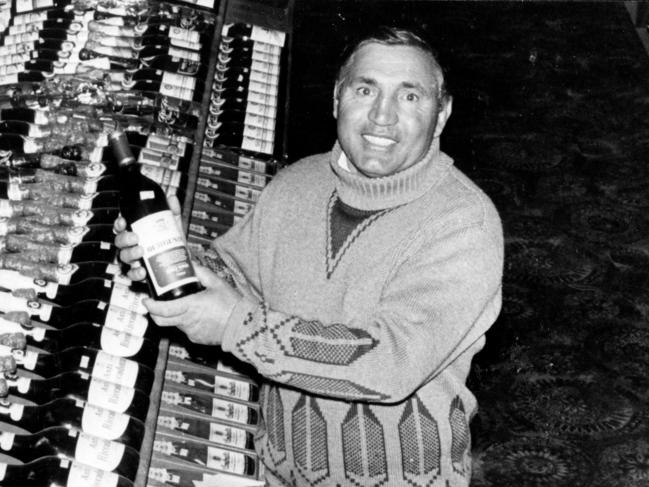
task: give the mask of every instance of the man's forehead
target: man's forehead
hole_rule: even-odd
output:
[[[425,86],[438,86],[441,75],[432,56],[418,47],[399,45],[389,45],[373,42],[362,46],[351,56],[349,64],[347,78],[352,79],[366,78],[373,79],[383,76],[389,76],[411,85],[421,84]]]

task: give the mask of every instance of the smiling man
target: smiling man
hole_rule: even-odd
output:
[[[408,30],[384,28],[353,46],[343,61],[333,95],[338,139],[331,152],[306,158],[282,170],[262,194],[258,203],[245,219],[213,243],[222,263],[216,273],[197,267],[206,291],[170,302],[145,301],[153,318],[160,326],[177,326],[196,342],[217,345],[255,366],[264,379],[260,409],[262,420],[255,442],[269,486],[368,486],[468,487],[471,474],[471,445],[469,423],[477,408],[476,400],[465,384],[473,356],[484,346],[485,333],[500,312],[503,245],[501,223],[492,202],[439,150],[439,138],[451,113],[452,101],[445,88],[443,73],[429,44]],[[131,262],[142,255],[136,239],[118,219],[116,241],[124,261]],[[142,267],[130,271],[129,277],[142,278]],[[217,276],[226,271],[234,285]]]

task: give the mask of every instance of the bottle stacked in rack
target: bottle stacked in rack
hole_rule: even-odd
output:
[[[283,64],[282,52],[286,36],[283,32],[243,23],[224,25],[220,42],[210,101],[209,112],[189,230],[190,243],[207,245],[212,239],[226,231],[252,208],[263,189],[277,169],[277,163],[274,159],[278,108],[281,101],[281,71]]]
[[[123,277],[113,242],[112,224],[118,211],[120,185],[107,137],[119,125],[144,175],[162,185],[166,193],[183,197],[191,158],[197,159],[196,129],[205,119],[205,87],[217,18],[213,11],[171,3],[146,0],[14,0],[0,7],[0,297],[0,345],[0,364],[10,359],[15,364],[0,376],[0,487],[20,485],[28,477],[34,487],[53,485],[71,487],[130,487],[134,485],[176,485],[175,478],[188,482],[224,474],[255,481],[260,468],[252,447],[252,434],[258,419],[258,392],[252,379],[222,367],[223,360],[210,364],[179,337],[174,337],[174,358],[164,365],[159,354],[169,336],[162,341],[141,303],[148,289]],[[140,467],[151,461],[149,480]],[[162,400],[160,412],[151,408]],[[159,376],[167,368],[163,385]]]

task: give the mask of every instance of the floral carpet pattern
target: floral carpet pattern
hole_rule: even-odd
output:
[[[329,122],[333,55],[346,35],[362,23],[412,22],[426,29],[439,51],[455,101],[454,113],[442,139],[442,148],[491,196],[502,216],[506,240],[503,312],[489,334],[487,347],[476,358],[469,383],[481,403],[478,415],[472,420],[475,487],[649,487],[649,59],[622,2],[371,2],[352,2],[308,3],[296,11],[295,58],[319,56],[321,68],[306,63],[293,91],[296,116],[290,139],[303,141],[293,151],[299,155],[327,150],[333,139],[332,124],[318,129],[312,120],[320,118]]]

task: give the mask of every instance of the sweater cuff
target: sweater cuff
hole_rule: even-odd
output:
[[[244,296],[242,296],[237,303],[230,314],[224,330],[221,347],[224,351],[233,352],[239,339],[246,332],[244,322],[249,322],[252,314],[260,304]]]

